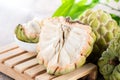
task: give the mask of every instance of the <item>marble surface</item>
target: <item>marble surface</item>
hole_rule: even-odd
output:
[[[50,17],[57,8],[59,7],[60,3],[61,0],[0,0],[0,47],[1,47],[8,44],[12,42],[14,42],[14,38],[13,38],[15,26],[20,23],[23,23],[28,22],[28,21],[33,19],[34,17],[38,17],[42,19],[48,17]],[[12,79],[1,73],[0,74],[0,80],[12,80]]]

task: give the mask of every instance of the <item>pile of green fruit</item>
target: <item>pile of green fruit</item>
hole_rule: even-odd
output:
[[[120,41],[120,36],[119,31],[120,33],[120,26],[119,28],[120,22],[120,17],[118,15],[109,13],[107,11],[103,10],[94,10],[93,7],[94,7],[100,3],[100,0],[90,0],[92,1],[88,3],[89,0],[80,0],[79,2],[75,2],[75,0],[62,0],[62,5],[57,9],[53,15],[53,17],[59,16],[63,16],[65,17],[69,16],[73,19],[76,19],[85,24],[90,25],[97,38],[95,44],[94,43],[94,48],[91,54],[88,59],[88,62],[92,62],[99,66],[99,70],[102,75],[103,75],[105,80],[120,80],[120,64],[119,66],[120,60],[120,51],[119,47]],[[116,4],[118,2],[120,2],[119,0],[115,0]],[[109,4],[109,2],[111,0],[107,0]],[[119,11],[118,9],[117,11]]]
[[[101,73],[104,77],[105,80],[120,80],[120,44],[119,46],[120,42],[120,34],[118,34],[110,43],[109,48],[108,46],[107,50],[102,53],[102,57],[100,58],[98,62],[99,68],[99,69]]]

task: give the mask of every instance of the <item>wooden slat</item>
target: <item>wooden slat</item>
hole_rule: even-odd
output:
[[[42,65],[37,65],[23,72],[25,73],[25,74],[32,78],[39,74],[46,72],[45,71],[45,67]]]
[[[26,76],[23,74],[21,74],[14,70],[14,69],[7,66],[1,63],[0,64],[0,72],[1,72],[9,76],[15,80],[33,80],[35,79],[30,79],[32,78]],[[0,80],[1,80],[1,79],[0,78]]]
[[[57,77],[51,80],[75,80],[85,76],[92,72],[96,67],[94,64],[88,63],[90,64],[87,64],[80,68],[74,71],[64,75]]]
[[[34,53],[26,53],[22,54],[18,56],[5,61],[6,62],[4,62],[7,66],[12,67],[17,64],[25,61],[26,60],[36,56],[36,54]]]
[[[57,76],[50,75],[47,73],[45,73],[40,75],[36,77],[35,76],[35,80],[50,80],[54,78],[55,77]],[[62,80],[64,79],[59,79]]]
[[[38,64],[37,60],[35,59],[37,58],[32,58],[34,59],[31,59],[25,62],[19,64],[14,67],[15,70],[21,73],[27,69],[33,66]]]
[[[26,51],[22,50],[14,43],[11,44],[4,47],[0,48],[0,71],[1,72],[6,73],[4,74],[8,75],[16,80],[76,80],[83,77],[84,76],[88,75],[89,73],[89,76],[90,80],[95,80],[96,78],[96,66],[93,64],[87,64],[80,68],[75,70],[75,71],[69,73],[61,76],[55,77],[57,76],[50,75],[46,73],[45,67],[44,67],[41,65],[39,65],[35,57],[37,55],[33,53],[34,54],[29,53]],[[1,62],[5,62],[3,63],[1,63]]]
[[[18,47],[16,44],[17,43],[11,43],[11,44],[1,47],[0,48],[0,54],[5,52],[9,51]]]
[[[26,51],[19,49],[21,48],[18,48],[4,53],[2,54],[0,54],[0,62],[2,62],[10,58],[23,53],[24,52]]]

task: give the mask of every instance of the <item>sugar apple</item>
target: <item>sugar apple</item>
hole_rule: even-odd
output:
[[[102,56],[99,60],[98,62],[99,68],[100,71],[103,76],[104,76],[105,80],[120,80],[120,34],[118,35],[111,41],[109,46],[106,51],[103,52]]]
[[[80,20],[82,23],[90,25],[92,29],[96,36],[96,41],[94,47],[93,52],[90,56],[90,60],[91,59],[94,61],[92,62],[96,62],[99,58],[100,57],[102,52],[108,47],[109,43],[120,30],[120,28],[118,26],[117,22],[111,18],[111,16],[107,13],[101,10],[96,10],[96,11],[89,9],[91,10],[87,10],[80,18]]]
[[[34,20],[27,22],[29,23],[23,24],[18,24],[15,30],[15,34],[18,39],[25,42],[32,43],[37,43],[39,40],[39,36],[41,28],[40,22],[36,17]]]
[[[55,75],[60,75],[65,74],[74,70],[77,68],[81,67],[85,62],[87,57],[88,57],[91,52],[93,48],[94,43],[96,39],[96,37],[94,33],[92,31],[91,27],[87,25],[82,24],[78,21],[73,21],[69,18],[59,17],[56,17],[52,18],[48,18],[44,20],[43,21],[43,25],[41,29],[40,40],[40,42],[38,44],[38,53],[37,58],[39,63],[44,65],[46,67],[47,73]]]

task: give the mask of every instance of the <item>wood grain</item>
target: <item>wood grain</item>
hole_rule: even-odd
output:
[[[36,54],[34,53],[27,53],[29,52],[23,54],[19,56],[17,56],[15,57],[5,61],[4,63],[10,67],[16,66],[15,65],[25,61],[31,58],[36,56]]]
[[[14,67],[15,70],[21,73],[25,70],[33,66],[38,64],[36,58],[32,58],[34,59],[29,60],[15,66]]]
[[[46,73],[45,73],[43,74],[42,74],[36,77],[35,80],[50,80],[54,78],[55,77],[57,76],[50,75]],[[62,79],[61,78],[61,80],[62,80]]]
[[[79,78],[84,76],[95,71],[92,70],[96,69],[96,66],[94,64],[88,63],[90,64],[87,64],[78,69],[77,69],[74,71],[70,73],[57,77],[52,80],[75,80],[79,79]],[[95,74],[95,76],[96,76],[96,75]]]
[[[75,70],[74,71],[64,75],[58,76],[51,75],[47,73],[45,67],[43,65],[39,65],[37,61],[36,56],[38,54],[34,53],[30,53],[21,49],[18,47],[14,46],[14,48],[12,45],[14,45],[16,44],[12,44],[11,46],[10,44],[11,47],[6,46],[7,49],[4,48],[4,49],[0,55],[0,71],[5,74],[13,78],[13,79],[20,80],[76,80],[83,77],[88,75],[90,80],[95,80],[96,78],[97,69],[96,65],[89,63],[84,65],[80,68]]]
[[[10,43],[12,44],[9,44],[5,46],[0,47],[0,54],[5,52],[9,51],[18,47],[15,43]]]
[[[37,65],[33,67],[29,69],[28,69],[25,71],[24,72],[25,74],[32,78],[34,78],[36,75],[41,74],[45,72],[45,67],[42,65]]]
[[[18,55],[21,54],[22,54],[26,51],[19,49],[21,48],[16,48],[16,49],[3,53],[5,54],[0,54],[0,62],[2,62],[8,59]]]

